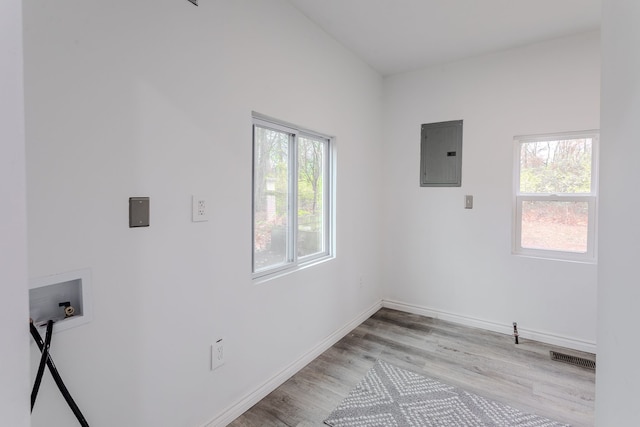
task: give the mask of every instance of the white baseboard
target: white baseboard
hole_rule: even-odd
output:
[[[448,321],[471,327],[475,327],[495,332],[511,335],[513,334],[513,324],[504,324],[443,311],[426,307],[409,304],[391,300],[383,300],[381,306],[405,312]],[[518,327],[519,336],[525,339],[529,339],[557,346],[596,354],[596,343],[550,333],[527,329],[525,329]]]
[[[293,362],[253,391],[246,395],[215,418],[202,427],[224,427],[230,423],[265,397],[333,345],[370,317],[382,307],[382,301],[378,301],[351,321],[330,335],[297,360]]]

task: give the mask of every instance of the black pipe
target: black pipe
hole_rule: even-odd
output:
[[[518,338],[519,336],[517,328],[517,323],[515,322],[513,322],[514,336],[515,340],[515,344],[519,344],[519,340]]]
[[[41,382],[49,355],[50,344],[52,335],[53,321],[49,320],[47,323],[47,327],[46,331],[45,340],[39,365],[33,388],[31,395],[31,413],[33,409],[41,383]]]
[[[54,364],[52,359],[49,354],[46,363],[51,373],[53,378],[61,393],[82,427],[89,427],[89,425],[75,402],[69,392],[61,378],[57,369]],[[44,344],[40,335],[33,323],[30,323],[30,332],[41,352],[42,350],[43,352]]]

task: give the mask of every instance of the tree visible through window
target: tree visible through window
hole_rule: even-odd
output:
[[[323,237],[324,233],[324,201],[322,196],[324,192],[324,164],[327,157],[326,149],[328,145],[326,141],[304,137],[300,137],[298,145],[298,187],[297,191],[298,199],[298,231],[297,240],[298,256],[303,257],[323,252],[325,244]]]
[[[521,137],[517,138],[516,172],[517,176],[516,199],[515,253],[547,256],[564,259],[589,260],[595,258],[595,223],[597,146],[598,136],[597,132],[587,132],[558,135]]]
[[[288,258],[287,249],[287,234],[290,221],[289,212],[289,160],[292,135],[283,132],[261,127],[255,125],[254,130],[254,232],[254,269],[259,270],[265,267],[286,263]]]
[[[330,173],[330,139],[310,132],[303,132],[291,127],[254,118],[254,172],[253,186],[254,190],[253,213],[253,272],[259,277],[272,272],[289,269],[330,255]]]

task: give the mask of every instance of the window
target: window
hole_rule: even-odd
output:
[[[328,137],[254,114],[253,129],[253,275],[257,278],[292,270],[327,258],[332,256],[332,181],[331,177],[332,155],[332,140]]]
[[[597,151],[599,135],[598,131],[589,131],[552,135],[524,136],[515,138],[515,202],[514,253],[558,259],[595,262],[597,183]]]

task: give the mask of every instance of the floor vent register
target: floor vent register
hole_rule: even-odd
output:
[[[550,355],[552,360],[558,361],[589,369],[596,370],[596,364],[595,360],[591,360],[586,358],[579,357],[558,352],[554,351],[550,351]]]

